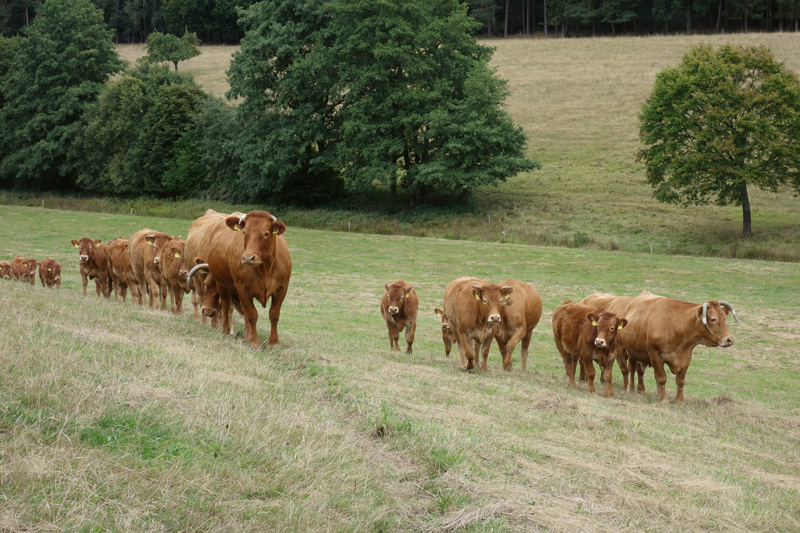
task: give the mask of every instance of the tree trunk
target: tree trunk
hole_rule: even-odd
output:
[[[719,0],[718,7],[718,11],[716,23],[716,33],[719,33],[720,29],[721,18],[722,12],[722,0]]]
[[[685,18],[686,26],[686,35],[690,35],[692,31],[691,1],[692,0],[685,0],[684,3]]]
[[[544,34],[546,38],[548,36],[547,15],[547,0],[543,0],[543,16]]]
[[[391,196],[394,200],[397,196],[397,180],[396,176],[392,176],[391,181]]]
[[[751,213],[746,181],[741,183],[740,192],[740,197],[742,202],[743,222],[743,237],[752,237]]]
[[[510,5],[509,7],[510,0],[506,0],[505,4],[504,25],[504,38],[507,38],[508,34],[508,29],[509,9]]]

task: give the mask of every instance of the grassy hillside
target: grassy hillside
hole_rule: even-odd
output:
[[[226,338],[190,318],[81,295],[76,253],[68,240],[85,235],[106,239],[147,227],[185,235],[190,221],[0,206],[0,259],[50,256],[65,262],[61,291],[0,281],[0,530],[75,530],[386,531],[674,530],[785,531],[800,529],[800,382],[796,288],[800,283],[800,264],[713,259],[315,231],[290,226],[286,234],[295,268],[280,324],[281,347],[251,352],[242,338],[243,322],[236,317],[236,338]],[[646,375],[646,394],[623,394],[618,368],[614,373],[615,397],[603,398],[569,388],[552,337],[550,317],[555,306],[599,289],[630,295],[644,289],[691,301],[722,297],[736,306],[742,325],[730,324],[737,343],[727,350],[698,347],[688,373],[685,404],[657,402],[651,369]],[[485,375],[460,371],[457,356],[445,359],[434,311],[448,282],[460,275],[474,275],[493,282],[512,277],[532,283],[542,295],[545,312],[532,340],[528,373],[522,374],[517,351],[512,372],[503,372],[495,345]],[[415,283],[422,304],[413,355],[391,352],[378,307],[384,283],[400,278]],[[269,331],[263,309],[258,330]],[[674,398],[672,378],[666,390]]]
[[[310,212],[294,209],[286,217],[306,227],[345,229],[350,219],[353,231],[373,232],[637,251],[649,250],[651,243],[655,252],[800,261],[800,204],[796,196],[751,190],[754,239],[741,240],[741,207],[682,207],[656,203],[645,180],[643,167],[633,159],[638,146],[638,111],[652,91],[655,75],[665,67],[677,64],[690,47],[699,43],[765,44],[792,70],[800,73],[800,33],[577,39],[518,39],[485,41],[496,49],[493,61],[500,76],[509,82],[508,110],[529,136],[529,155],[542,161],[543,170],[515,177],[497,188],[488,188],[477,194],[468,208],[456,213],[424,207],[398,216],[372,212]],[[210,92],[222,96],[228,87],[224,76],[234,47],[203,47],[203,55],[181,64],[181,71],[192,73]],[[129,60],[143,54],[143,47],[125,46],[118,48]],[[374,205],[377,199],[371,198],[365,204]]]

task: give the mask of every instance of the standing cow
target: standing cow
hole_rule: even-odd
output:
[[[157,262],[160,251],[163,245],[173,237],[164,233],[154,231],[150,229],[143,229],[136,232],[131,236],[128,249],[130,257],[131,271],[141,293],[141,302],[143,306],[145,293],[149,294],[149,305],[154,309],[158,309],[160,303],[161,310],[166,310],[167,288]]]
[[[115,294],[115,298],[121,298],[123,303],[126,301],[127,294],[127,290],[130,289],[132,298],[134,303],[143,304],[143,298],[140,291],[144,289],[139,287],[138,283],[133,275],[129,251],[129,239],[118,238],[108,242],[108,246],[110,262],[110,271],[113,282]]]
[[[539,293],[529,284],[513,279],[509,279],[500,284],[504,287],[511,287],[513,291],[513,298],[509,292],[501,301],[501,321],[496,325],[494,335],[502,357],[504,370],[512,370],[512,354],[517,344],[521,341],[521,350],[522,372],[526,371],[527,356],[533,330],[540,320],[542,313],[542,302]]]
[[[436,308],[434,310],[435,314],[441,321],[441,327],[442,339],[444,344],[446,357],[449,357],[454,339],[447,317],[442,309]]]
[[[49,258],[45,258],[39,265],[39,275],[41,283],[43,287],[51,288],[55,287],[60,289],[61,281],[61,271],[62,267],[61,263]]]
[[[261,346],[256,327],[258,313],[253,303],[255,298],[264,308],[271,299],[269,314],[271,326],[269,340],[271,346],[279,343],[277,328],[281,307],[287,293],[292,267],[288,246],[283,235],[286,230],[285,224],[266,211],[252,211],[241,217],[236,216],[220,217],[218,213],[210,210],[191,225],[186,244],[187,257],[190,250],[195,258],[202,257],[207,262],[192,269],[206,268],[214,278],[219,294],[219,300],[224,333],[231,333],[230,308],[235,294],[240,301],[246,324],[245,334],[249,339],[251,348],[256,349]]]
[[[11,279],[11,263],[7,261],[0,261],[0,278],[5,279]]]
[[[594,361],[601,367],[601,382],[606,384],[606,397],[613,397],[612,382],[612,373],[619,333],[627,324],[627,320],[601,309],[566,301],[553,312],[552,321],[555,344],[562,357],[570,386],[576,388],[575,376],[576,364],[579,360],[587,374],[588,392],[595,393],[594,380],[595,376]]]
[[[399,279],[391,284],[385,284],[385,292],[382,298],[380,306],[381,314],[387,326],[391,349],[399,352],[399,333],[405,328],[406,353],[412,353],[412,345],[414,340],[419,301],[413,286]]]
[[[444,313],[447,317],[461,357],[462,366],[466,369],[474,369],[477,357],[483,356],[481,371],[486,371],[488,355],[495,328],[502,320],[501,306],[504,299],[514,291],[513,287],[490,284],[474,277],[461,277],[450,283],[445,290],[444,301]]]
[[[185,247],[185,241],[179,237],[174,237],[168,241],[162,246],[159,254],[157,257],[158,261],[157,265],[165,282],[171,301],[171,311],[176,314],[181,314],[183,309],[183,295],[189,292],[190,288],[187,280],[188,270],[184,255]]]
[[[653,365],[659,400],[667,401],[665,386],[667,378],[664,368],[665,363],[674,375],[677,388],[675,400],[680,403],[684,400],[683,387],[694,347],[698,345],[727,348],[734,344],[734,338],[726,324],[726,317],[730,312],[738,323],[738,319],[732,306],[728,302],[712,300],[700,304],[696,304],[656,295],[644,291],[627,305],[625,315],[629,323],[621,335],[623,346],[630,358],[646,366]]]
[[[28,259],[18,256],[11,262],[11,278],[18,281],[25,283],[35,284],[35,278],[37,261],[33,259]]]
[[[609,293],[604,293],[594,292],[582,300],[580,303],[587,306],[598,308],[624,318],[627,306],[633,299],[633,297],[623,296],[619,296]],[[627,353],[624,349],[622,342],[618,342],[617,347],[616,360],[623,377],[623,390],[633,392],[634,390],[634,381],[635,373],[638,372],[640,391],[644,391],[643,378],[644,367],[640,365],[635,361],[629,361]],[[581,381],[585,381],[586,377],[582,362],[580,377]]]
[[[82,280],[83,296],[86,296],[86,288],[90,279],[95,281],[96,289],[96,293],[98,297],[102,294],[105,298],[109,298],[113,288],[113,284],[111,274],[111,267],[108,247],[103,244],[101,240],[94,240],[84,237],[79,240],[72,239],[71,244],[78,249],[80,272]]]

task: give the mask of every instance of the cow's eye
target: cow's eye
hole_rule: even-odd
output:
[[[268,238],[270,235],[269,231],[268,233],[267,231],[264,235],[265,238]]]
[[[484,304],[487,304],[488,302],[486,298],[485,298],[482,300]]]
[[[711,322],[715,322],[717,321],[717,317],[713,316],[709,318]]]

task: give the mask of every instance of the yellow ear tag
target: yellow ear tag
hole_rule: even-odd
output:
[[[179,253],[175,253],[174,257],[176,258],[180,258],[180,254]]]
[[[592,325],[595,326],[599,325],[598,324],[598,322],[596,321],[592,321]]]
[[[405,296],[407,299],[410,295],[410,292],[408,294],[407,292]]]
[[[623,325],[619,324],[621,325],[618,325],[618,330],[621,329],[623,329]]]
[[[79,247],[76,243],[74,246],[75,248],[79,248]]]
[[[440,317],[443,315],[440,313],[436,313],[437,318],[438,317]]]
[[[278,231],[280,230],[276,229],[272,232],[274,233],[278,233]]]
[[[234,229],[234,230],[239,231],[241,228],[239,224],[235,224]]]
[[[52,269],[50,268],[47,269],[49,270],[47,271],[52,272]]]
[[[480,300],[480,296],[477,294],[475,294],[475,296],[476,300]]]

